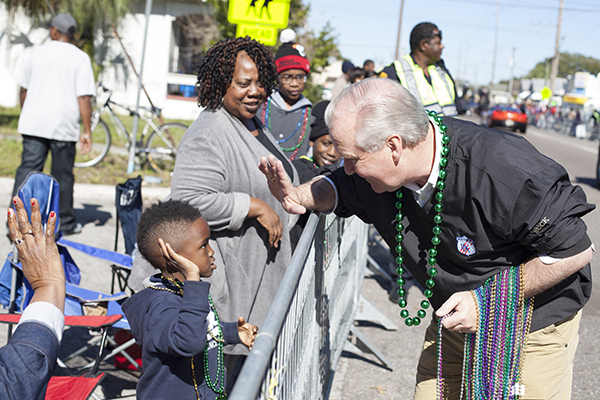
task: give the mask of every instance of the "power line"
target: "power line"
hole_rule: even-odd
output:
[[[518,8],[526,8],[539,10],[540,9],[547,9],[557,11],[559,10],[559,7],[554,6],[538,5],[531,5],[520,3],[511,3],[503,2],[499,4],[502,6],[508,6]],[[447,2],[456,3],[463,3],[467,4],[485,6],[490,6],[497,4],[494,2],[485,2],[477,1],[477,2],[465,0],[446,0]],[[564,7],[562,11],[581,12],[592,12],[599,13],[600,9],[596,8],[586,8]]]

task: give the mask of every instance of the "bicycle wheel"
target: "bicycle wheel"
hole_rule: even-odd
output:
[[[146,153],[147,159],[150,166],[155,172],[173,171],[178,145],[183,135],[188,128],[186,125],[179,123],[167,123],[160,126],[158,132],[154,131],[150,134],[146,143],[146,148],[139,150]]]
[[[82,155],[79,140],[76,147],[77,151],[74,165],[77,167],[88,167],[93,166],[100,162],[105,157],[109,150],[111,143],[110,131],[107,125],[104,121],[100,120],[92,132],[92,149],[89,153]]]

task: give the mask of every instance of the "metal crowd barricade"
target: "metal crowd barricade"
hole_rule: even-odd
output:
[[[228,398],[233,400],[263,399],[268,400],[327,399],[333,378],[333,372],[346,342],[353,320],[360,293],[367,260],[368,226],[355,217],[347,219],[338,218],[332,215],[322,216],[313,213],[309,219],[267,316],[255,340],[253,348],[244,365]]]

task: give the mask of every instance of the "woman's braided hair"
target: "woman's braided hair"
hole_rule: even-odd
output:
[[[210,110],[215,110],[221,107],[223,98],[231,82],[239,52],[245,51],[255,64],[258,70],[259,82],[265,89],[268,97],[278,85],[276,66],[271,54],[265,46],[248,37],[228,39],[219,42],[209,49],[199,65],[196,87],[198,94],[198,104]]]

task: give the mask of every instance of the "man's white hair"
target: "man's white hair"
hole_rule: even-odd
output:
[[[407,90],[397,82],[389,79],[381,78],[369,78],[345,88],[341,93],[332,100],[325,112],[325,122],[331,128],[343,121],[351,123],[350,128],[354,130],[356,145],[368,152],[373,153],[382,149],[386,141],[393,132],[398,133],[402,139],[405,146],[412,147],[424,140],[427,135],[429,121],[427,112],[418,100]]]

